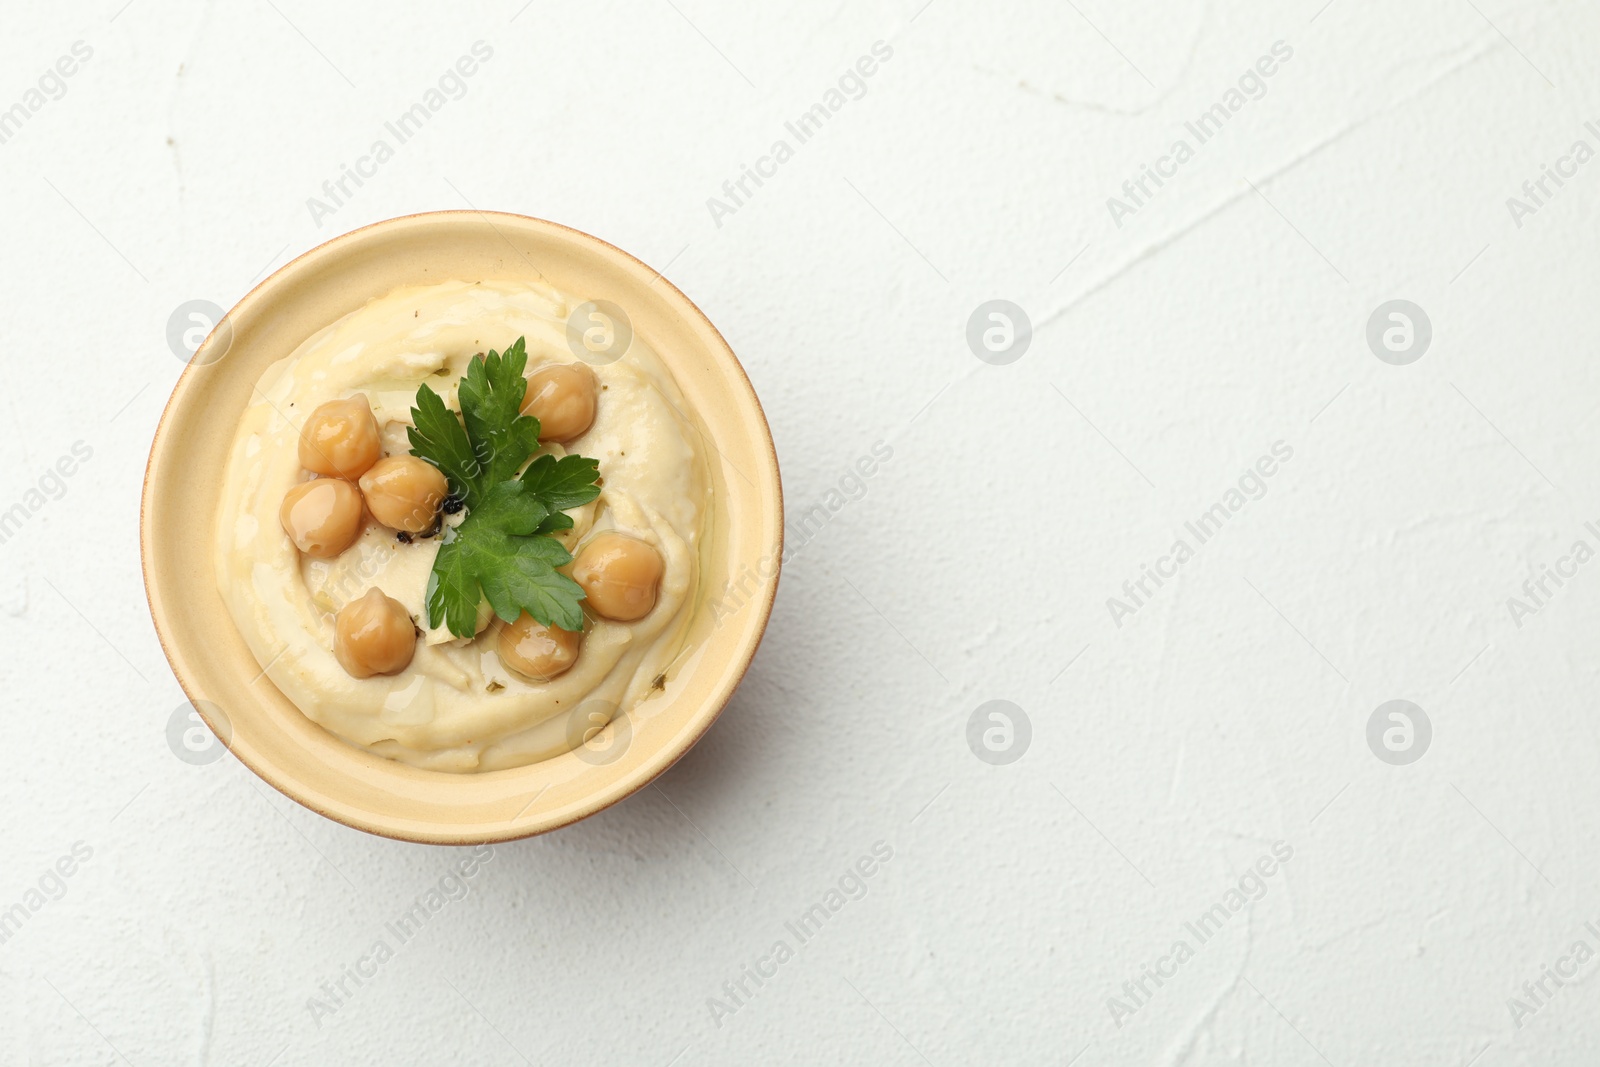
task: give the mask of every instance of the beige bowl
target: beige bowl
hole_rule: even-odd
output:
[[[180,377],[155,435],[142,494],[141,540],[144,577],[154,623],[171,666],[190,701],[240,761],[285,795],[338,822],[388,838],[454,844],[503,841],[545,832],[588,816],[644,787],[686,753],[718,716],[748,667],[768,621],[782,552],[782,505],[779,473],[770,432],[748,378],[724,339],[693,303],[653,269],[602,240],[551,222],[508,214],[456,210],[383,221],[332,240],[289,263],[247,295],[212,332]],[[705,432],[713,493],[688,656],[677,665],[665,690],[610,726],[585,749],[525,767],[473,775],[430,772],[376,757],[341,740],[304,717],[264,675],[224,607],[211,565],[214,516],[234,426],[262,372],[321,328],[398,287],[453,279],[544,280],[568,293],[618,304],[671,370]],[[739,582],[746,592],[712,603]]]

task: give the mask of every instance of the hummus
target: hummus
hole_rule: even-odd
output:
[[[322,403],[364,394],[378,423],[385,456],[409,454],[406,429],[419,385],[426,382],[456,411],[456,388],[473,356],[526,337],[529,371],[575,359],[567,344],[567,317],[582,302],[539,283],[453,282],[403,289],[370,303],[316,334],[261,376],[232,443],[216,522],[214,564],[220,591],[236,624],[267,676],[308,718],[357,747],[419,767],[452,772],[486,771],[524,765],[576,748],[600,725],[633,709],[659,686],[683,648],[697,582],[701,533],[709,505],[707,469],[692,416],[665,365],[639,336],[615,361],[588,360],[600,384],[595,419],[583,436],[540,453],[576,453],[598,460],[602,491],[596,500],[568,512],[575,525],[557,536],[572,553],[595,534],[612,529],[643,540],[658,549],[665,564],[656,604],[644,618],[625,623],[589,616],[577,663],[548,683],[529,680],[501,664],[488,602],[480,605],[477,637],[463,639],[428,625],[426,595],[439,537],[403,540],[371,519],[353,545],[331,560],[299,553],[276,518],[285,493],[308,476],[298,460],[299,428]],[[410,665],[396,674],[358,679],[345,672],[333,654],[335,613],[374,587],[403,604],[423,632]]]

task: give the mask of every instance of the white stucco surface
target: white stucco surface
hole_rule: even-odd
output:
[[[1600,500],[1595,232],[1600,201],[1600,12],[1588,4],[1499,0],[930,1],[747,5],[718,0],[414,4],[138,0],[49,6],[12,1],[0,43],[0,124],[4,207],[0,501],[0,923],[0,1064],[728,1064],[1591,1065],[1600,1041],[1600,948],[1600,670]],[[500,847],[410,941],[387,929],[466,854],[375,839],[323,820],[263,786],[230,757],[196,766],[176,758],[166,728],[182,700],[144,607],[136,535],[141,472],[161,407],[183,365],[167,344],[168,317],[191,299],[227,306],[293,255],[358,225],[414,211],[472,206],[535,214],[591,231],[643,257],[686,291],[727,335],[767,405],[793,522],[810,513],[753,670],[717,727],[656,787],[561,833]],[[1019,305],[1035,331],[1020,359],[994,366],[968,348],[968,317],[994,298]],[[1425,310],[1432,342],[1409,364],[1381,361],[1366,340],[1369,317],[1391,299]],[[359,161],[480,40],[493,52],[381,166]],[[1389,700],[1413,701],[1432,725],[1394,765],[1369,748],[1368,721]],[[788,128],[880,42],[890,52],[803,144]],[[1012,701],[1031,727],[1021,759],[996,764],[1005,724],[976,711]],[[393,954],[337,1004],[325,990],[383,940]],[[307,205],[349,165],[372,173],[328,212]],[[804,942],[786,925],[820,902],[827,917]],[[880,441],[893,455],[860,483],[850,472]],[[1185,526],[1220,502],[1220,529],[1203,542]],[[769,172],[735,201],[722,190],[749,166]],[[1202,143],[1187,124],[1220,103],[1215,133]],[[1220,902],[1218,928],[1203,941],[1188,925]],[[1269,78],[1239,80],[1282,41]]]

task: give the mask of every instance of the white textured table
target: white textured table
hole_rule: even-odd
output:
[[[857,4],[465,2],[428,12],[301,1],[14,3],[0,48],[0,182],[6,205],[1,333],[9,389],[0,414],[0,702],[0,1064],[188,1064],[847,1063],[1592,1065],[1600,1041],[1596,633],[1600,620],[1596,215],[1600,205],[1600,12],[1557,2],[871,0]],[[230,758],[196,765],[175,757],[167,727],[181,700],[144,608],[135,535],[142,463],[164,399],[181,368],[168,319],[191,300],[228,306],[275,266],[335,234],[399,213],[469,206],[539,214],[597,233],[660,267],[722,327],[764,398],[783,464],[795,554],[758,661],[720,724],[657,788],[562,833],[496,848],[465,882],[445,879],[464,853],[378,840],[324,821],[265,788]],[[428,920],[410,934],[391,926],[421,898]]]

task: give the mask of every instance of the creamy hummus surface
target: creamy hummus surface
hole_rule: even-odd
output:
[[[215,569],[222,597],[266,675],[308,718],[355,745],[408,764],[449,772],[487,771],[529,764],[578,747],[589,732],[647,698],[683,648],[696,584],[702,527],[709,507],[708,476],[692,416],[664,364],[639,336],[615,361],[588,360],[600,386],[594,422],[577,440],[541,446],[541,453],[578,454],[598,460],[602,487],[598,499],[568,512],[575,526],[556,535],[573,554],[594,535],[611,529],[644,541],[659,550],[664,566],[655,607],[635,622],[611,622],[587,610],[581,651],[572,667],[546,683],[524,677],[501,663],[494,635],[500,624],[485,601],[480,606],[476,638],[456,638],[443,627],[428,628],[426,597],[439,536],[404,540],[368,516],[361,535],[336,558],[319,559],[300,553],[277,519],[286,491],[310,477],[297,458],[300,428],[309,413],[326,402],[365,394],[377,422],[384,456],[409,455],[407,431],[419,385],[426,382],[457,411],[456,387],[474,356],[526,337],[529,374],[552,364],[577,362],[567,342],[567,319],[581,302],[542,284],[453,282],[403,289],[370,303],[316,334],[262,376],[240,421],[228,462],[215,530]],[[406,607],[422,632],[410,665],[397,674],[352,678],[334,656],[335,613],[374,587]]]

